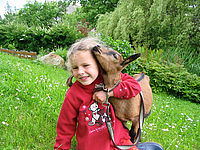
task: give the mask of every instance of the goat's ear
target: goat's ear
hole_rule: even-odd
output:
[[[133,54],[135,55],[130,56],[123,61],[120,65],[123,67],[124,67],[130,63],[135,60],[142,55],[139,53],[137,54]]]

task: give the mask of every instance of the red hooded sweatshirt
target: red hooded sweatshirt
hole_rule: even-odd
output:
[[[77,150],[116,150],[110,138],[106,125],[105,121],[106,113],[106,108],[100,103],[95,102],[92,98],[95,84],[99,84],[103,82],[101,74],[92,84],[84,86],[80,82],[76,81],[68,90],[63,104],[60,113],[57,124],[57,135],[55,144],[53,149],[62,149],[66,150],[71,148],[71,141],[72,137],[76,134],[77,144]],[[121,74],[121,82],[114,90],[114,97],[122,99],[128,99],[137,95],[141,91],[141,87],[135,79],[127,74]],[[110,108],[110,115],[114,131],[115,141],[117,145],[121,145],[123,140],[129,140],[130,138],[128,130],[124,128],[120,120],[115,116],[114,111],[112,105]]]

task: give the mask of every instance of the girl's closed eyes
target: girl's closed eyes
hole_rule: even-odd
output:
[[[83,67],[86,68],[90,66],[90,64],[84,64]]]

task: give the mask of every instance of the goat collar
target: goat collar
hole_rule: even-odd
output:
[[[95,83],[95,87],[94,92],[95,92],[103,90],[105,92],[111,92],[112,91],[119,85],[120,81],[120,79],[111,89],[105,88],[105,84],[104,83],[96,84]]]

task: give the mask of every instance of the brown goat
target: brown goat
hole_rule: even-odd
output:
[[[112,49],[103,48],[99,46],[95,46],[92,50],[93,55],[95,56],[98,62],[104,71],[105,72],[103,75],[104,83],[106,88],[112,88],[120,79],[121,78],[120,73],[127,65],[136,59],[140,56],[140,54],[136,54],[131,56],[124,60],[120,53]],[[137,96],[127,100],[120,100],[114,97],[110,97],[109,100],[112,104],[114,108],[116,116],[124,123],[128,121],[132,121],[132,127],[131,132],[133,139],[130,140],[134,141],[135,139],[138,131],[139,125],[139,118],[141,99],[140,95],[138,94]],[[144,101],[145,115],[149,114],[150,112],[153,100],[152,89],[151,91],[150,83],[149,85],[150,80],[148,76],[144,75],[144,77],[139,83],[142,89]],[[133,76],[136,80],[140,78],[141,74],[136,74]]]

